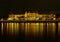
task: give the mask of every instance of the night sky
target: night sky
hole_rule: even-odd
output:
[[[0,0],[0,19],[1,17],[5,17],[10,13],[25,13],[25,11],[38,11],[40,13],[48,13],[52,11],[56,12],[54,13],[58,15],[60,14],[60,1],[56,0],[13,0],[15,1],[9,0]],[[3,15],[4,14],[6,15]]]

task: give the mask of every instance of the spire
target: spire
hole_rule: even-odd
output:
[[[25,17],[27,17],[27,10],[25,13]]]

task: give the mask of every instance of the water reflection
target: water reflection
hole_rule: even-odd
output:
[[[1,31],[3,36],[3,30],[4,32],[3,27],[3,23],[1,23]]]
[[[19,23],[4,23],[0,24],[2,25],[1,30],[2,32],[2,36],[4,32],[5,33],[8,35],[8,34],[12,35],[20,33],[19,32]]]
[[[58,23],[58,39],[60,42],[60,23]]]
[[[58,23],[58,33],[60,36],[60,23]]]
[[[50,38],[55,39],[56,28],[56,24],[54,23],[47,23],[47,36]]]
[[[3,35],[4,32],[3,31],[5,30],[7,34],[8,36],[8,34],[11,35],[19,35],[20,32],[23,36],[24,35],[26,36],[24,37],[33,36],[35,37],[33,38],[38,37],[36,38],[40,37],[38,38],[42,37],[41,38],[46,34],[48,38],[53,39],[55,39],[56,26],[56,24],[54,23],[5,23],[3,24],[4,23],[1,24],[2,26],[1,30]],[[60,30],[60,28],[59,30],[58,28],[58,33]],[[59,28],[59,26],[57,27]],[[5,29],[4,30],[4,28],[5,28]]]

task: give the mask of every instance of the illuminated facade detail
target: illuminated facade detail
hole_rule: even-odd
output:
[[[8,15],[10,16],[6,19],[9,20],[56,20],[56,15],[54,14],[40,14],[33,12],[34,13],[29,12],[25,12],[25,14],[16,14]]]
[[[38,16],[38,14],[34,12],[33,13],[27,12],[29,13],[25,13],[25,21],[26,19],[29,20],[36,20],[36,19]]]
[[[7,20],[18,20],[23,16],[25,15],[23,15],[19,14],[21,15],[17,14],[12,14],[8,16]]]

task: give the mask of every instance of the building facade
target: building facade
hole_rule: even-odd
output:
[[[56,15],[54,14],[41,14],[33,12],[32,13],[30,12],[25,12],[25,14],[9,14],[8,18],[6,19],[9,20],[55,20],[56,19]]]

